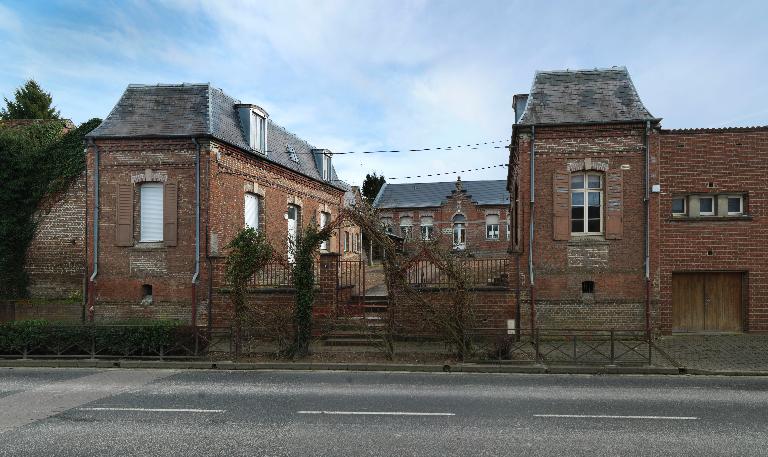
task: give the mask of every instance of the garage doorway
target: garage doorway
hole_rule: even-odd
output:
[[[742,273],[709,273],[673,273],[672,280],[672,332],[742,332]]]

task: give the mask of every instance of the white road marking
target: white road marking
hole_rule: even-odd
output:
[[[131,408],[109,407],[93,407],[91,408],[79,408],[80,411],[126,411],[149,412],[179,412],[202,413],[222,413],[227,410],[213,409],[196,409],[174,408]]]
[[[626,415],[588,415],[566,414],[534,414],[534,417],[563,418],[587,418],[610,419],[645,419],[668,420],[698,420],[698,417],[686,416],[658,416]]]
[[[314,414],[319,415],[323,414],[330,415],[376,415],[399,416],[455,416],[455,413],[435,412],[437,413],[423,412],[409,412],[383,411],[323,411],[317,410],[319,411],[297,411],[298,414]]]

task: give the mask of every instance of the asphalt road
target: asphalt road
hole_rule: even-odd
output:
[[[768,382],[767,378],[450,374],[326,372],[270,372],[60,369],[0,369],[0,456],[121,456],[126,455],[199,456],[308,456],[553,455],[768,455]]]

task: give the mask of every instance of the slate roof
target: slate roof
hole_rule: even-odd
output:
[[[118,102],[104,121],[86,136],[95,138],[172,137],[210,136],[316,180],[324,182],[316,166],[312,149],[318,149],[289,131],[269,120],[267,132],[268,150],[266,156],[252,149],[245,138],[235,106],[239,101],[209,84],[151,85],[132,85],[128,86]],[[332,166],[331,185],[346,191],[347,186],[339,180]],[[299,160],[291,160],[291,150]]]
[[[402,208],[435,207],[441,206],[457,187],[455,181],[445,182],[395,184],[385,183],[380,190],[374,202],[374,207],[382,209],[391,208]],[[470,199],[479,205],[508,205],[510,200],[505,180],[481,180],[477,181],[462,181],[463,188]]]
[[[524,125],[596,123],[656,120],[644,106],[625,67],[614,67],[606,69],[553,71],[540,71],[536,72],[525,110],[518,123]]]

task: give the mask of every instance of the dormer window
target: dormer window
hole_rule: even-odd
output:
[[[252,112],[252,123],[253,127],[251,132],[250,145],[252,148],[266,155],[266,118],[255,112]]]
[[[322,154],[322,178],[327,181],[331,179],[331,154]]]
[[[248,104],[239,104],[235,106],[237,110],[244,136],[248,143],[251,149],[266,155],[267,151],[267,130],[268,114],[263,109],[256,105]]]

